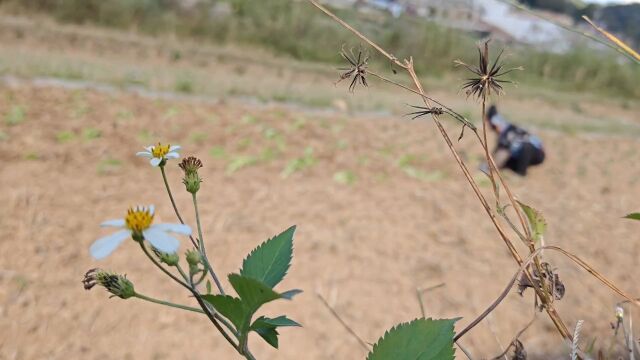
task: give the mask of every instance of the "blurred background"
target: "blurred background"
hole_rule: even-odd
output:
[[[97,225],[104,220],[121,217],[130,205],[155,203],[159,221],[175,222],[159,173],[134,153],[158,141],[182,145],[184,155],[197,155],[204,162],[201,212],[209,256],[222,276],[238,270],[243,257],[257,244],[297,223],[293,266],[280,290],[298,287],[306,291],[290,303],[268,305],[269,315],[288,314],[305,327],[283,330],[278,351],[252,337],[252,349],[258,359],[358,359],[366,354],[316,298],[319,292],[364,339],[373,342],[393,325],[421,316],[415,289],[446,284],[425,294],[425,313],[436,318],[461,316],[460,330],[496,298],[517,268],[432,123],[404,116],[419,99],[373,78],[350,94],[347,80],[337,84],[341,48],[368,51],[370,69],[406,85],[410,79],[304,0],[0,0],[0,271],[0,359],[170,359],[239,358],[202,317],[133,300],[109,299],[103,291],[85,292],[80,282],[87,269],[97,266],[128,275],[140,292],[189,305],[194,300],[165,280],[129,241],[101,263],[90,259],[87,247],[104,232]],[[400,59],[411,56],[428,93],[480,126],[480,105],[460,90],[468,75],[453,60],[477,63],[477,42],[492,37],[492,59],[503,47],[506,66],[525,68],[508,76],[518,84],[506,84],[506,95],[492,100],[506,119],[535,133],[544,141],[548,159],[524,178],[505,172],[519,199],[543,212],[549,224],[545,242],[575,252],[631,294],[638,294],[636,263],[640,252],[639,224],[620,218],[639,208],[640,67],[620,54],[540,18],[592,33],[580,16],[585,15],[635,48],[640,47],[640,4],[636,2],[585,2],[577,0],[522,1],[531,11],[523,11],[500,0],[333,0],[325,2],[339,15]],[[562,257],[546,254],[566,286],[566,296],[555,304],[570,329],[583,319],[582,343],[614,354],[622,349],[612,329],[618,297]],[[511,293],[497,311],[461,341],[478,358],[494,358],[534,316],[533,295]],[[543,312],[521,338],[531,359],[567,359],[568,350]],[[181,210],[192,225],[194,218],[176,163],[168,163],[168,175]],[[482,163],[483,151],[469,134],[454,145],[474,170]],[[491,184],[479,170],[472,173],[488,197]],[[460,133],[458,122],[442,119],[452,138]]]

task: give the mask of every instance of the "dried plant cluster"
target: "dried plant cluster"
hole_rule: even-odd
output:
[[[409,105],[413,111],[407,114],[413,119],[429,116],[433,121],[486,213],[519,268],[498,298],[481,314],[457,334],[451,334],[446,324],[441,324],[440,335],[451,336],[450,345],[456,346],[470,359],[474,358],[460,343],[461,338],[477,325],[498,306],[516,284],[521,295],[530,287],[535,292],[533,308],[547,313],[562,338],[572,345],[571,359],[589,359],[592,355],[579,346],[578,337],[582,323],[572,333],[554,306],[554,301],[563,300],[566,290],[565,285],[551,263],[541,255],[543,251],[553,251],[562,254],[579,266],[585,269],[602,283],[630,303],[640,307],[640,302],[619,288],[587,263],[575,255],[557,246],[544,245],[542,240],[547,222],[537,210],[519,201],[497,168],[488,148],[485,122],[483,120],[482,135],[474,124],[443,103],[427,95],[421,82],[414,69],[413,58],[400,60],[334,14],[315,0],[307,0],[312,4],[392,63],[393,74],[397,74],[393,66],[402,69],[410,77],[411,85],[403,84],[376,73],[368,68],[369,56],[362,57],[362,50],[355,56],[344,51],[340,53],[349,65],[340,76],[339,82],[345,79],[353,78],[348,90],[353,93],[359,80],[365,87],[370,85],[364,78],[368,75],[418,96],[424,105]],[[507,68],[502,61],[503,50],[491,61],[489,39],[478,46],[478,56],[477,65],[471,65],[456,59],[454,64],[465,68],[471,75],[461,86],[467,97],[472,97],[481,102],[481,118],[484,118],[487,100],[491,97],[505,95],[504,84],[513,83],[506,76],[513,71],[524,70],[520,67]],[[493,199],[488,199],[480,190],[467,165],[456,149],[447,132],[440,122],[440,117],[445,114],[451,116],[462,124],[461,140],[465,127],[470,128],[483,151],[489,167],[488,177],[492,185]],[[421,336],[420,329],[414,324],[421,319],[399,325],[389,331],[371,348],[344,322],[334,310],[330,309],[350,333],[355,336],[369,353],[368,359],[384,359],[384,347],[407,336],[404,340]],[[533,321],[516,335],[505,352],[496,358],[505,358],[510,352],[509,359],[527,359],[527,353],[520,335],[532,325]],[[405,349],[399,358],[413,358],[422,351],[437,353],[434,349]],[[632,343],[627,341],[626,350],[637,351],[637,340]],[[525,258],[514,239],[519,239],[528,254]],[[453,353],[443,352],[439,359],[453,359]],[[423,309],[423,320],[432,325],[433,319],[427,319]],[[518,220],[517,226],[511,219],[514,214]],[[507,202],[503,203],[501,195],[506,195]],[[420,290],[417,297],[422,305]],[[505,210],[511,207],[511,216]]]

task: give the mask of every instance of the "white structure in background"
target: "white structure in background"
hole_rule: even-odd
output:
[[[541,47],[547,50],[560,52],[568,50],[571,46],[571,35],[554,25],[532,15],[521,11],[509,5],[498,0],[323,0],[326,3],[341,7],[349,7],[362,5],[388,12],[397,17],[406,12],[413,15],[435,21],[445,26],[471,32],[483,34],[489,34],[494,38],[505,41],[522,43]],[[563,19],[570,25],[569,20]]]
[[[474,6],[480,17],[480,21],[490,26],[498,29],[514,38],[516,41],[528,44],[544,46],[546,49],[556,51],[566,51],[570,46],[569,36],[565,31],[554,25],[536,17],[518,10],[509,5],[497,0],[475,0]]]
[[[398,0],[366,0],[365,3],[370,6],[382,10],[387,11],[395,17],[399,17],[401,15],[405,12],[405,5],[401,4]]]

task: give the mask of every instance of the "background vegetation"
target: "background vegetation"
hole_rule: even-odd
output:
[[[171,33],[181,37],[195,38],[217,43],[238,43],[255,44],[298,59],[325,62],[335,62],[340,60],[336,53],[325,50],[339,48],[342,44],[355,45],[349,35],[326,20],[318,17],[305,2],[286,0],[262,0],[259,7],[251,0],[203,0],[189,7],[177,0],[0,0],[0,6],[11,12],[37,12],[50,14],[63,23],[91,23],[103,26],[135,30],[149,34]],[[595,51],[587,44],[581,43],[565,54],[545,52],[527,47],[510,46],[513,57],[508,62],[524,66],[527,71],[516,75],[516,79],[537,82],[563,90],[590,91],[628,97],[640,97],[640,89],[636,85],[640,80],[640,70],[612,53]],[[417,58],[429,58],[430,62],[416,61],[416,68],[422,74],[439,76],[452,70],[452,59],[458,58],[470,60],[475,54],[469,52],[477,38],[470,34],[444,28],[436,24],[410,17],[398,21],[382,14],[357,14],[351,10],[342,10],[337,13],[355,26],[366,31],[374,40],[401,58],[410,54]]]

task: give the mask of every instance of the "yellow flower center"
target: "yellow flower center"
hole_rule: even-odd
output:
[[[153,147],[151,151],[153,156],[156,158],[162,158],[169,152],[170,148],[170,144],[164,145],[160,143],[158,143],[158,145]]]
[[[129,208],[125,220],[126,227],[136,233],[140,233],[144,230],[148,229],[153,221],[154,216],[148,208],[140,207],[134,208]]]

